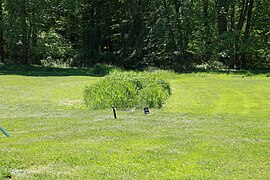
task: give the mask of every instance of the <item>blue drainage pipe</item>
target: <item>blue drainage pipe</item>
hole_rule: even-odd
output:
[[[5,131],[1,126],[0,129],[9,139],[11,137],[7,131]]]

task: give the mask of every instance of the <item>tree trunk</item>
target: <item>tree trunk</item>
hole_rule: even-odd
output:
[[[252,17],[253,8],[254,0],[250,0],[248,7],[247,18],[247,20],[245,32],[244,36],[246,39],[249,38],[250,33],[251,29],[251,25]]]
[[[235,40],[236,42],[235,35],[236,34],[232,34],[232,38],[233,38],[230,44],[230,57],[228,67],[231,69],[233,69],[235,65],[235,61],[236,55],[235,56],[236,51],[236,47]],[[235,6],[234,2],[231,6],[230,19],[230,32],[235,32]]]
[[[237,30],[240,32],[242,29],[243,28],[246,17],[248,10],[249,0],[242,0],[242,5],[240,13],[239,20],[237,26]],[[235,63],[234,63],[237,69],[240,69],[241,67],[242,61],[244,58],[243,59],[243,54],[240,52],[239,52],[235,54]],[[242,43],[242,40],[240,35],[239,32],[236,36],[235,40],[236,44],[236,49],[239,49],[239,43]]]
[[[203,34],[204,32],[203,38],[204,44],[203,42],[204,47],[204,51],[203,53],[205,57],[204,59],[207,61],[210,59],[210,54],[211,52],[209,47],[211,43],[210,36],[211,33],[210,28],[210,19],[208,9],[209,11],[209,0],[203,0],[203,13],[204,19],[203,23],[204,29]]]
[[[243,41],[244,41],[246,47],[247,43],[246,45],[248,39],[250,35],[251,29],[252,14],[253,8],[254,0],[249,0],[249,3],[248,1],[246,9],[247,13],[247,18]],[[245,66],[247,65],[247,56],[245,51],[244,53],[242,53],[241,57],[238,62],[237,60],[236,66],[240,68],[241,68],[242,65]]]
[[[219,35],[221,35],[225,33],[226,31],[227,33],[227,24],[228,24],[227,20],[227,16],[226,16],[228,12],[229,7],[228,4],[227,0],[218,0],[217,3],[217,23]]]
[[[170,42],[169,48],[171,48],[175,50],[176,48],[176,44],[174,34],[171,20],[170,13],[168,8],[169,8],[166,0],[163,0],[163,4],[165,9],[166,15],[166,17],[168,21],[169,38]]]
[[[5,55],[4,44],[3,29],[3,19],[2,4],[2,0],[0,0],[0,64],[1,62],[4,63],[5,61]]]
[[[22,3],[22,15],[21,19],[22,29],[22,40],[23,54],[22,53],[23,62],[21,62],[25,65],[29,65],[29,46],[28,33],[27,29],[26,14],[26,0],[23,0]]]
[[[180,50],[181,56],[177,58],[181,63],[186,60],[187,60],[188,57],[187,53],[189,37],[190,32],[188,30],[189,25],[187,25],[188,23],[182,18],[186,18],[186,15],[183,9],[186,8],[187,5],[182,1],[176,0],[174,0],[174,4],[175,10],[177,16],[176,21],[177,25],[176,23],[178,34],[179,36],[177,45],[178,47],[175,46],[175,49]],[[184,21],[186,22],[183,22]],[[176,43],[175,44],[176,46]]]
[[[36,14],[34,11],[32,14],[32,19],[30,24],[31,26],[31,32],[30,30],[31,38],[31,45],[34,47],[36,47],[38,42],[38,30],[36,22]]]
[[[227,19],[229,7],[228,2],[228,0],[217,0],[216,2],[217,24],[217,28],[219,36],[219,42],[218,49],[219,53],[221,53],[226,52],[229,48],[225,46],[224,45],[226,41],[226,39],[223,35],[228,32],[228,17]],[[223,55],[219,57],[219,61],[225,64],[227,63],[228,59],[227,53],[225,56]]]
[[[240,16],[237,27],[237,30],[241,30],[243,27],[245,19],[248,9],[249,0],[243,0],[242,2],[242,6]]]

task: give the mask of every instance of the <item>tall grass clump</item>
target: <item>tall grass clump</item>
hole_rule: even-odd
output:
[[[153,108],[161,108],[171,93],[170,84],[163,79],[158,77],[157,74],[152,73],[140,72],[116,72],[105,77],[100,81],[93,85],[86,86],[84,93],[84,99],[87,106],[92,109],[100,109],[109,108],[113,106],[121,109],[140,108],[146,106]]]

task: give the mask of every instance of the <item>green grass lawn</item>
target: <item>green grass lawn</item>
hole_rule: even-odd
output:
[[[97,82],[101,77],[88,76],[81,74],[73,74],[62,76],[49,76],[37,74],[9,73],[5,72],[0,75],[0,126],[5,128],[13,138],[6,138],[4,134],[0,134],[0,179],[8,178],[17,179],[174,179],[270,179],[270,79],[263,75],[259,75],[247,77],[237,74],[211,74],[203,73],[181,74],[173,76],[170,80],[173,90],[173,94],[162,110],[151,110],[150,115],[144,115],[142,111],[118,111],[118,120],[113,119],[111,109],[96,111],[89,110],[85,107],[82,96],[85,85]]]

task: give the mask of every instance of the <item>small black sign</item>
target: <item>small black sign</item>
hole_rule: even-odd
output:
[[[144,107],[144,112],[145,114],[149,114],[150,112],[148,107],[146,107],[145,109]]]

